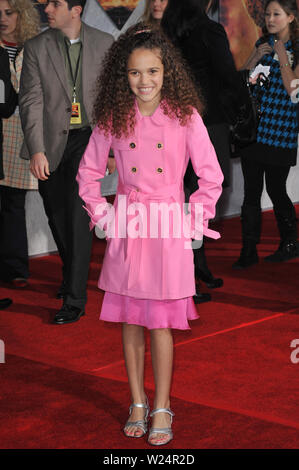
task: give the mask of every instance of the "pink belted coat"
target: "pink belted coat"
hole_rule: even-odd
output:
[[[202,120],[196,110],[187,126],[181,126],[178,120],[167,117],[159,106],[152,116],[142,116],[136,104],[136,124],[134,134],[127,138],[118,139],[111,135],[107,137],[97,126],[93,132],[80,164],[77,179],[79,186],[79,193],[91,218],[91,228],[97,224],[101,226],[103,214],[100,210],[107,201],[101,195],[99,180],[104,177],[110,148],[113,149],[119,176],[119,182],[113,210],[116,214],[116,225],[119,229],[119,220],[124,216],[127,224],[142,226],[139,235],[126,236],[123,227],[116,232],[114,237],[109,237],[98,286],[108,292],[129,296],[138,299],[164,300],[179,299],[193,296],[195,292],[194,268],[190,237],[186,246],[186,238],[177,235],[163,236],[155,231],[155,236],[149,236],[151,230],[148,226],[151,203],[178,203],[182,209],[184,203],[183,178],[190,157],[195,172],[200,177],[198,190],[191,195],[190,203],[202,203],[203,207],[204,235],[218,239],[219,234],[208,229],[208,221],[215,215],[215,205],[221,193],[223,177],[214,149]],[[141,204],[144,218],[134,218],[141,210]],[[172,228],[174,216],[170,216]]]

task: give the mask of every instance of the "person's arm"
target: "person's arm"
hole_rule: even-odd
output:
[[[14,89],[11,82],[9,63],[9,58],[7,52],[2,48],[0,48],[0,72],[1,88],[0,86],[1,93],[5,96],[1,96],[0,103],[0,118],[8,118],[12,115],[15,110],[17,103],[17,94]]]
[[[43,90],[39,70],[39,62],[34,49],[30,41],[24,45],[24,55],[20,83],[19,101],[20,111],[20,115],[25,142],[28,149],[31,160],[30,169],[34,176],[42,180],[48,179],[49,171],[48,161],[45,154],[45,150],[43,128],[43,111],[44,107]]]
[[[281,74],[284,86],[290,96],[294,91],[295,87],[297,83],[293,81],[299,78],[299,63],[294,70],[292,69],[289,60],[283,41],[277,40],[274,44],[274,49],[277,54],[279,59],[280,65]],[[294,82],[296,84],[294,87]]]
[[[264,55],[269,54],[273,51],[272,47],[266,42],[259,45],[257,47],[255,46],[251,54],[244,65],[242,66],[240,70],[246,70],[246,69],[250,70],[254,68],[258,63]]]
[[[100,220],[103,214],[104,207],[107,207],[107,201],[101,194],[101,183],[98,181],[104,177],[106,172],[109,152],[111,145],[111,137],[106,137],[99,129],[96,125],[91,135],[90,139],[80,163],[78,173],[76,179],[79,186],[79,195],[85,203],[85,208],[89,215],[91,220],[90,225],[90,230],[96,225],[100,225]]]
[[[210,219],[214,218],[215,214],[215,209],[216,203],[221,194],[222,190],[223,175],[213,146],[211,142],[206,128],[203,123],[202,119],[195,110],[189,125],[188,123],[187,144],[187,154],[191,159],[192,165],[196,175],[200,178],[198,182],[198,189],[190,197],[189,201],[191,204],[191,213],[194,212],[193,203],[201,203],[203,206],[203,235],[213,238],[220,238],[218,233],[208,229],[208,223]]]

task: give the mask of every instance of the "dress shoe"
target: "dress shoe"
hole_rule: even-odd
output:
[[[195,278],[205,283],[208,288],[217,288],[222,287],[224,281],[220,278],[215,278],[211,272],[208,267],[205,251],[204,243],[201,248],[193,251],[194,255]]]
[[[0,299],[0,310],[6,309],[7,308],[12,304],[12,300],[9,298],[3,298],[5,299]]]
[[[196,289],[196,293],[193,297],[194,303],[197,304],[203,303],[206,302],[211,301],[211,295],[208,293],[203,293],[199,292],[198,286]]]
[[[205,272],[200,269],[196,269],[195,274],[196,278],[200,280],[205,283],[207,287],[212,289],[215,288],[219,288],[223,286],[223,279],[221,278],[215,278],[209,270]]]
[[[79,320],[81,316],[85,315],[85,313],[83,309],[68,304],[64,304],[61,309],[56,315],[54,321],[55,324],[64,324],[71,323],[75,322]]]

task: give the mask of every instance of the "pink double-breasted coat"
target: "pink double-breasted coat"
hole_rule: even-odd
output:
[[[161,300],[186,298],[195,294],[194,266],[190,238],[187,244],[184,236],[173,235],[170,228],[168,237],[154,230],[154,237],[150,235],[151,229],[148,225],[152,203],[179,204],[181,208],[184,202],[183,177],[190,157],[194,170],[199,177],[199,189],[191,195],[190,204],[197,202],[203,204],[204,235],[217,239],[219,234],[208,229],[208,221],[215,215],[215,205],[221,193],[223,177],[214,149],[202,120],[196,110],[187,126],[181,126],[178,120],[168,118],[159,106],[152,116],[142,116],[136,104],[136,124],[134,134],[127,138],[118,139],[111,135],[107,137],[97,126],[93,131],[88,145],[81,161],[77,177],[80,195],[91,218],[91,227],[101,223],[104,213],[100,211],[106,201],[101,195],[99,180],[104,177],[110,148],[113,149],[119,176],[119,182],[113,210],[116,214],[116,226],[120,227],[119,220],[125,218],[127,224],[136,225],[139,229],[137,236],[133,229],[131,236],[124,235],[123,227],[115,231],[115,236],[109,237],[98,286],[108,292],[125,295],[139,299],[152,299]],[[135,215],[143,213],[142,221]],[[169,227],[173,226],[173,216],[171,222]]]

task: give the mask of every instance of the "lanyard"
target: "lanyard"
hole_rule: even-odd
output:
[[[82,46],[82,42],[80,45],[80,50],[76,65],[75,74],[75,76],[74,76],[72,67],[71,62],[69,51],[69,47],[66,41],[65,40],[67,56],[68,60],[71,77],[73,85],[73,102],[76,102],[76,83],[78,75],[79,67],[81,56]]]

